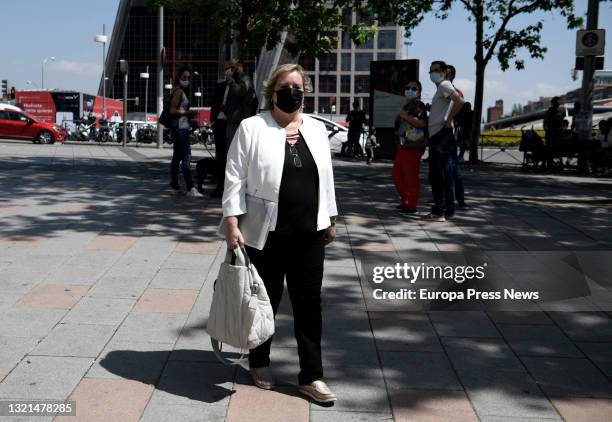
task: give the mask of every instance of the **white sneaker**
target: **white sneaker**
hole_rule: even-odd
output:
[[[194,198],[202,198],[203,196],[200,192],[199,193],[195,187],[192,187],[186,194],[187,197]]]
[[[444,214],[440,214],[430,213],[423,217],[424,220],[430,221],[441,222],[445,222],[446,220]]]

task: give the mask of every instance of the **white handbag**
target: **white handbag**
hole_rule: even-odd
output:
[[[239,247],[232,250],[228,250],[224,261],[221,265],[214,289],[207,327],[207,331],[210,336],[214,352],[221,362],[233,365],[243,362],[248,349],[255,348],[269,339],[274,333],[274,317],[272,307],[263,282],[243,248]],[[221,356],[221,342],[241,349],[242,354],[238,360],[233,361]]]

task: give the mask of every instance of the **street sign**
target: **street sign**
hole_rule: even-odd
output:
[[[604,57],[602,56],[598,56],[600,57],[595,57],[595,70],[603,70],[604,68]],[[575,65],[575,69],[578,70],[584,70],[584,57],[578,56],[576,58]]]
[[[604,55],[605,47],[605,29],[597,29],[595,30],[581,30],[577,31],[576,48],[576,56],[600,56]]]

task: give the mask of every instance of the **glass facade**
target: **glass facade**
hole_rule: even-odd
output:
[[[209,36],[206,21],[192,22],[188,15],[166,16],[164,22],[164,43],[166,50],[166,63],[164,67],[164,84],[169,84],[174,75],[182,66],[187,66],[192,70],[191,101],[192,106],[210,107],[215,85],[219,77],[219,67],[220,46],[218,41]],[[144,112],[147,82],[139,76],[149,65],[148,94],[148,112],[154,114],[157,110],[156,98],[157,84],[157,31],[158,19],[157,12],[152,12],[145,6],[130,6],[123,42],[120,48],[119,59],[125,59],[129,62],[128,83],[128,98],[140,98],[137,106],[134,101],[128,101],[128,112]],[[123,97],[123,75],[119,69],[119,61],[116,62],[113,80],[107,86],[107,96]],[[254,59],[245,62],[246,72],[252,75],[254,68]],[[254,58],[260,51],[252,46],[247,51],[247,57]],[[202,95],[199,99],[192,94],[201,89]],[[163,89],[167,95],[169,90]],[[194,71],[200,74],[195,76]]]
[[[336,33],[327,34],[332,37],[336,34],[340,42],[337,47],[319,59],[308,58],[300,56],[300,61],[309,76],[315,81],[315,92],[306,97],[304,108],[305,112],[332,113],[332,105],[335,105],[335,120],[342,120],[341,115],[346,115],[350,110],[353,100],[359,99],[364,110],[368,109],[370,92],[369,79],[370,64],[372,60],[393,60],[401,57],[401,49],[403,45],[398,37],[401,33],[401,28],[392,22],[379,22],[379,30],[376,36],[370,39],[363,45],[358,46],[353,43],[348,33],[340,30]],[[366,12],[359,14],[343,8],[342,13],[343,25],[351,25],[358,22],[370,24],[374,23],[372,16]]]
[[[382,30],[378,32],[377,39],[377,47],[380,49],[396,49],[396,38],[397,34],[396,30]]]

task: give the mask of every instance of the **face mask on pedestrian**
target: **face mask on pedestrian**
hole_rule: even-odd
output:
[[[181,87],[186,88],[189,86],[190,82],[189,80],[180,80],[179,83]]]
[[[276,106],[282,111],[289,114],[293,113],[300,109],[303,99],[303,91],[296,88],[287,87],[276,91],[276,100],[274,104]]]
[[[408,99],[410,100],[418,98],[417,97],[417,92],[411,89],[406,89],[404,93],[404,96]]]
[[[434,72],[430,73],[430,80],[435,84],[439,84],[444,79],[442,73],[437,72]]]

